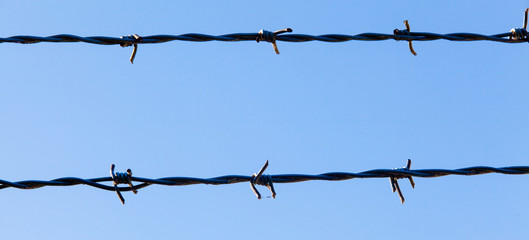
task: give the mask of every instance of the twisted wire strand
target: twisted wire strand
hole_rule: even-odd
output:
[[[498,168],[482,166],[471,167],[451,170],[447,169],[429,169],[417,170],[395,169],[377,169],[357,173],[337,172],[324,173],[316,175],[302,174],[290,174],[268,175],[273,183],[291,183],[316,180],[335,181],[340,181],[358,178],[384,178],[391,177],[402,178],[413,177],[432,178],[453,175],[471,176],[492,173],[496,173],[514,175],[529,174],[529,166],[517,166]],[[254,176],[232,175],[209,178],[177,177],[169,177],[154,179],[131,176],[131,180],[140,183],[132,187],[118,187],[118,191],[131,191],[143,188],[152,185],[178,186],[198,184],[207,184],[216,185],[231,184],[245,182],[251,182]],[[34,189],[46,186],[71,186],[83,184],[100,189],[111,191],[115,191],[114,186],[101,184],[100,182],[113,182],[112,177],[103,177],[99,178],[85,179],[74,177],[65,177],[48,181],[36,180],[30,180],[13,182],[0,179],[0,189],[10,188],[27,189]]]
[[[66,34],[55,35],[44,37],[22,35],[0,38],[0,43],[12,43],[31,44],[45,42],[51,42],[55,43],[62,42],[81,42],[93,44],[108,45],[119,45],[148,44],[161,43],[173,41],[189,41],[196,42],[219,41],[227,42],[250,41],[255,41],[259,38],[259,33],[237,33],[221,35],[211,35],[195,33],[189,33],[180,35],[161,35],[143,36],[139,39],[123,38],[100,36],[83,37],[74,35]],[[429,41],[438,40],[461,41],[490,41],[508,43],[516,43],[529,42],[528,38],[510,38],[513,33],[504,33],[492,35],[486,35],[471,33],[459,33],[443,34],[424,32],[410,32],[405,35],[401,35],[377,33],[363,33],[355,35],[333,34],[316,35],[298,34],[284,34],[275,36],[276,41],[295,42],[322,41],[323,42],[343,42],[355,40],[358,41],[379,41],[384,40]]]

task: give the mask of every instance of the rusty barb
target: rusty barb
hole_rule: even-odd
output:
[[[524,21],[523,28],[514,28],[510,30],[511,36],[510,34],[509,39],[521,40],[528,39],[529,39],[529,35],[527,29],[528,19],[528,15],[529,9],[528,7],[525,11]]]
[[[398,41],[403,40],[398,36],[411,36],[411,32],[410,27],[408,20],[405,20],[404,22],[406,29],[404,30],[395,29],[393,33],[397,37],[394,39]],[[417,54],[413,48],[412,41],[413,40],[408,40],[408,42],[409,48],[411,53],[416,56]]]
[[[272,43],[274,50],[276,54],[280,54],[280,53],[277,47],[276,41],[276,37],[279,33],[280,34],[294,31],[290,28],[285,28],[287,29],[283,29],[273,32],[272,32],[265,30],[260,30],[257,36],[256,40],[259,44],[260,41],[264,41]]]
[[[138,46],[138,42],[141,42],[142,38],[138,34],[134,34],[132,35],[126,36],[122,36],[121,39],[133,41],[133,43],[120,43],[120,46],[123,47],[133,46],[133,51],[131,55],[130,60],[131,64],[133,64],[137,51]]]

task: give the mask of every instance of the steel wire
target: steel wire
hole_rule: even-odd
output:
[[[0,38],[0,43],[12,43],[31,44],[45,42],[59,43],[60,42],[81,42],[93,44],[108,45],[154,44],[155,43],[163,43],[173,41],[189,41],[196,42],[219,41],[227,42],[250,41],[255,41],[259,35],[258,33],[237,33],[221,35],[212,35],[193,33],[178,35],[159,35],[143,36],[139,39],[110,37],[104,36],[96,36],[84,37],[67,34],[54,35],[45,37],[21,35]],[[443,34],[424,32],[410,32],[409,35],[400,35],[377,33],[363,33],[355,35],[335,34],[314,35],[300,34],[282,34],[275,37],[276,41],[295,42],[322,41],[323,42],[343,42],[355,40],[358,41],[380,41],[385,40],[422,41],[444,40],[455,41],[488,41],[508,43],[516,43],[529,42],[528,38],[512,38],[513,34],[511,32],[492,35],[487,35],[472,33],[457,33]]]
[[[282,34],[292,32],[292,29],[288,28],[273,32],[262,30],[257,33],[236,33],[220,35],[210,35],[206,34],[192,33],[177,35],[155,35],[142,37],[137,34],[127,36],[123,36],[119,38],[115,37],[100,36],[84,37],[68,34],[62,34],[43,37],[22,35],[0,38],[0,43],[12,43],[31,44],[43,42],[80,42],[104,45],[119,45],[123,47],[133,46],[133,51],[130,58],[130,62],[133,63],[138,49],[138,44],[146,44],[161,43],[173,41],[189,41],[196,42],[219,41],[227,42],[250,41],[264,41],[272,43],[276,55],[280,53],[277,46],[276,41],[295,42],[321,41],[324,42],[343,42],[355,40],[360,41],[379,41],[392,39],[399,41],[408,41],[410,51],[413,55],[417,55],[412,45],[412,41],[430,41],[437,40],[462,41],[488,41],[508,43],[516,43],[529,42],[529,34],[527,30],[528,14],[529,8],[526,8],[525,13],[523,28],[512,28],[510,32],[491,35],[478,34],[474,33],[457,33],[443,34],[424,32],[411,32],[408,20],[404,21],[406,28],[405,30],[394,29],[393,34],[375,33],[363,33],[355,35],[337,34],[312,35],[304,34]]]
[[[406,28],[405,30],[394,29],[393,34],[373,33],[363,33],[355,35],[335,34],[314,35],[302,34],[282,34],[292,32],[291,27],[273,32],[262,30],[257,33],[236,33],[220,35],[211,35],[195,33],[191,33],[179,35],[155,35],[142,37],[137,34],[125,36],[118,38],[114,37],[100,36],[84,37],[67,34],[62,34],[43,37],[22,35],[0,38],[0,43],[12,43],[31,44],[43,42],[81,42],[104,45],[119,45],[123,47],[133,46],[133,51],[130,58],[130,62],[133,63],[138,49],[138,44],[145,44],[162,43],[172,41],[189,41],[196,42],[219,41],[227,42],[250,41],[264,41],[272,43],[276,55],[280,53],[277,46],[276,41],[295,42],[321,41],[324,42],[343,42],[355,40],[360,41],[379,41],[392,39],[399,41],[403,40],[408,42],[410,51],[413,55],[417,55],[412,45],[412,41],[430,41],[437,40],[462,41],[490,41],[508,43],[514,43],[529,42],[529,35],[527,29],[527,25],[529,8],[525,10],[525,15],[523,28],[513,28],[510,32],[492,35],[488,35],[472,33],[459,33],[443,34],[424,32],[411,32],[408,20],[404,21]]]
[[[482,166],[471,167],[451,170],[447,169],[427,169],[417,170],[395,169],[377,169],[357,173],[339,172],[333,172],[314,175],[306,174],[290,174],[268,175],[274,183],[291,183],[316,180],[333,181],[340,181],[358,178],[386,178],[390,177],[401,178],[413,177],[430,178],[440,177],[450,175],[471,176],[492,173],[496,173],[514,175],[529,174],[529,166],[517,166],[498,168]],[[131,181],[141,183],[132,187],[119,187],[119,191],[130,191],[140,189],[152,185],[179,186],[199,184],[219,185],[240,183],[243,182],[251,182],[254,177],[241,175],[229,175],[210,178],[178,177],[168,177],[155,179],[138,177],[131,176]],[[112,177],[105,177],[86,179],[74,177],[64,177],[47,181],[37,180],[29,180],[13,182],[0,179],[0,189],[10,188],[27,189],[34,189],[49,186],[71,186],[83,184],[100,189],[111,191],[115,190],[113,186],[109,185],[100,184],[100,182],[113,182]]]
[[[138,177],[132,176],[132,172],[129,168],[126,173],[114,173],[114,164],[111,165],[111,176],[98,178],[86,179],[74,177],[67,177],[55,179],[49,181],[35,180],[29,180],[13,182],[0,179],[0,189],[8,188],[29,189],[34,189],[46,186],[72,186],[82,184],[101,189],[116,192],[122,204],[126,202],[120,191],[132,191],[136,194],[137,190],[152,185],[178,186],[198,184],[206,184],[215,185],[232,184],[244,182],[250,182],[252,190],[259,200],[261,195],[254,184],[267,186],[271,192],[273,199],[277,195],[272,183],[291,183],[316,180],[333,181],[340,181],[358,178],[389,178],[393,192],[397,191],[401,202],[404,203],[405,199],[400,188],[397,180],[403,178],[408,178],[412,187],[416,187],[412,177],[419,177],[430,178],[451,175],[457,175],[470,176],[491,173],[511,174],[512,175],[529,174],[529,166],[518,166],[498,168],[480,166],[457,169],[453,170],[443,169],[434,169],[410,170],[411,160],[408,159],[407,166],[403,168],[391,169],[378,169],[366,171],[358,173],[338,172],[325,173],[316,175],[302,174],[291,174],[269,175],[263,174],[268,166],[268,160],[259,172],[250,176],[236,175],[231,175],[208,178],[180,177],[168,177],[155,179]],[[112,182],[112,186],[99,183],[101,182]],[[118,184],[128,184],[130,187],[119,187]],[[133,185],[133,181],[140,184]]]
[[[133,51],[129,60],[133,64],[138,48],[138,44],[148,44],[161,43],[179,40],[180,41],[205,42],[210,41],[236,42],[241,41],[266,41],[272,43],[275,53],[280,54],[276,42],[276,41],[297,42],[320,41],[325,42],[343,42],[355,40],[360,41],[379,41],[392,39],[399,41],[408,41],[410,51],[413,55],[417,55],[412,45],[412,41],[430,41],[437,40],[462,41],[490,41],[508,43],[516,43],[529,42],[529,37],[526,28],[513,28],[511,32],[492,35],[486,35],[471,33],[460,33],[442,34],[423,32],[410,32],[409,29],[408,21],[405,21],[407,30],[401,30],[395,29],[394,34],[372,33],[364,33],[355,35],[333,34],[318,35],[296,34],[281,34],[287,32],[293,31],[289,28],[273,32],[262,30],[258,33],[235,33],[216,36],[212,35],[193,33],[178,35],[155,35],[142,37],[137,34],[126,36],[119,38],[102,36],[82,37],[74,35],[64,34],[56,35],[45,37],[20,35],[4,38],[0,38],[0,43],[12,43],[31,44],[43,42],[80,42],[104,45],[119,45],[123,47],[133,46]]]

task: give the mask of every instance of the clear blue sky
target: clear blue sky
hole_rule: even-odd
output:
[[[115,163],[117,171],[133,170],[135,176],[155,178],[172,176],[211,177],[233,174],[252,175],[269,159],[268,174],[299,173],[316,174],[335,171],[358,172],[373,169],[403,167],[409,157],[413,160],[412,168],[457,168],[481,165],[498,167],[528,165],[529,126],[527,60],[528,44],[435,41],[414,43],[418,56],[411,55],[406,42],[390,41],[381,42],[309,43],[277,43],[282,55],[276,55],[269,43],[241,42],[174,42],[140,46],[134,66],[127,61],[133,48],[76,43],[0,44],[0,179],[14,181],[34,179],[41,180],[72,176],[86,178],[108,176],[110,164]],[[277,198],[257,200],[246,183],[221,186],[196,185],[180,187],[153,186],[140,190],[138,194],[124,193],[126,205],[122,206],[115,193],[80,185],[72,187],[47,187],[34,190],[5,189],[0,191],[0,231],[3,239],[161,239],[270,239],[321,239],[325,238],[400,239],[521,239],[529,234],[529,176],[489,174],[474,177],[452,176],[431,179],[415,178],[416,188],[412,190],[407,180],[400,180],[406,203],[402,206],[387,179],[360,179],[338,182],[307,182],[291,184],[276,184]],[[0,36],[72,34],[83,36],[108,36],[198,33],[219,34],[291,28],[297,33],[316,35],[330,33],[353,34],[368,32],[391,33],[395,28],[404,29],[403,20],[409,19],[412,31],[444,33],[467,32],[494,34],[522,26],[523,12],[529,5],[527,1],[307,1],[159,1],[12,1],[0,0]],[[269,195],[267,188],[259,187],[265,196]]]

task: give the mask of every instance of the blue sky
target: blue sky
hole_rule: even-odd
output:
[[[413,160],[412,168],[457,168],[482,165],[496,167],[528,165],[529,115],[527,109],[529,82],[526,75],[528,45],[485,42],[458,42],[438,41],[413,43],[418,56],[411,55],[406,42],[392,41],[327,43],[319,42],[295,43],[278,42],[281,55],[276,55],[269,43],[241,42],[174,42],[140,46],[134,66],[128,60],[132,48],[75,43],[0,44],[0,179],[15,181],[33,179],[43,180],[71,176],[86,178],[107,176],[112,162],[120,173],[131,167],[135,176],[154,178],[174,176],[211,177],[233,174],[252,175],[269,159],[268,174],[299,173],[316,174],[335,171],[358,172],[373,169],[403,167],[409,157]],[[407,180],[400,180],[406,203],[402,206],[387,179],[360,179],[338,182],[309,182],[290,184],[276,184],[277,198],[257,200],[246,183],[221,186],[198,185],[178,187],[153,186],[140,190],[138,194],[124,193],[127,204],[122,206],[115,193],[83,186],[42,188],[34,190],[5,189],[0,191],[0,203],[4,206],[0,220],[2,236],[7,239],[99,239],[113,237],[136,239],[171,237],[190,239],[293,238],[316,239],[337,237],[435,239],[521,238],[529,233],[528,176],[489,174],[474,177],[452,176],[431,179],[415,178],[416,188],[412,190]],[[72,34],[83,36],[108,36],[198,33],[220,34],[291,28],[297,33],[317,35],[330,33],[355,34],[366,32],[391,33],[395,28],[404,29],[403,20],[409,19],[412,31],[444,33],[467,32],[494,34],[522,26],[523,12],[529,5],[527,1],[288,1],[249,2],[245,1],[179,1],[175,2],[111,1],[68,2],[64,1],[2,1],[0,5],[1,36]],[[265,196],[269,195],[267,188],[258,187]]]

